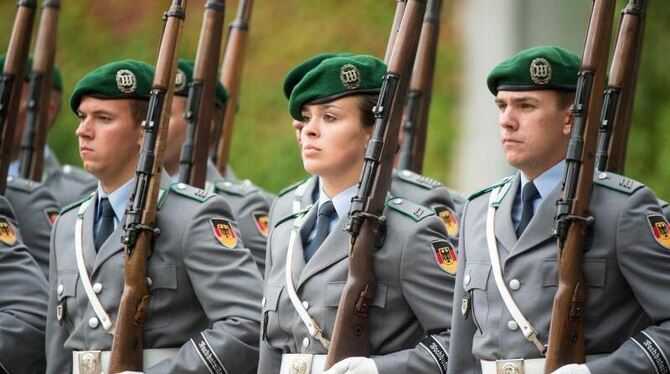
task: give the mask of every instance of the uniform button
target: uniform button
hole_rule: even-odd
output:
[[[515,291],[519,289],[520,287],[520,282],[516,279],[514,279],[510,281],[509,286],[511,289]]]
[[[605,172],[601,172],[600,174],[599,172],[598,179],[603,180],[607,178],[607,173]]]
[[[185,189],[186,187],[187,186],[183,183],[178,183],[176,187],[181,190]]]
[[[93,317],[89,319],[88,324],[90,328],[97,328],[99,324],[99,320],[95,317]]]
[[[262,307],[265,307],[266,303],[266,299],[264,296],[261,301]]]
[[[464,278],[464,283],[466,286],[469,285],[469,284],[471,280],[471,276],[468,274],[466,274]]]
[[[397,198],[393,200],[393,203],[396,205],[398,205],[402,204],[402,200],[403,199]]]
[[[59,284],[57,288],[57,292],[58,294],[62,294],[64,290],[64,286],[61,284]]]
[[[306,310],[310,309],[309,308],[309,303],[307,301],[303,301],[302,304],[303,308]]]
[[[232,185],[232,183],[228,181],[226,181],[222,184],[226,187],[231,187]]]
[[[519,326],[518,325],[514,320],[509,320],[507,324],[508,329],[514,331],[518,330]]]
[[[147,286],[150,287],[151,287],[153,283],[152,279],[149,277],[146,278]]]
[[[407,170],[403,170],[405,171],[402,171],[403,176],[407,177],[410,176],[411,176],[411,172]]]
[[[65,174],[69,174],[72,170],[72,167],[70,165],[67,165],[63,166],[63,171]]]
[[[98,293],[102,292],[103,287],[101,283],[95,283],[92,287],[93,290],[96,294],[100,294]]]
[[[303,340],[302,344],[303,348],[307,348],[308,347],[310,343],[310,339],[307,337],[306,336]]]

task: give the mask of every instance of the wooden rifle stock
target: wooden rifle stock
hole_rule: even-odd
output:
[[[557,203],[556,226],[555,232],[558,239],[558,285],[553,304],[545,369],[545,373],[551,373],[562,366],[572,363],[583,363],[585,359],[585,343],[583,317],[587,288],[581,268],[583,247],[589,227],[594,222],[588,211],[593,182],[594,164],[599,122],[603,101],[603,94],[614,11],[616,0],[595,0],[585,43],[573,108],[573,117],[572,130],[566,158],[566,171],[560,199]]]
[[[623,10],[616,44],[609,73],[608,86],[605,93],[598,144],[598,150],[596,154],[596,168],[600,171],[610,171],[618,173],[623,173],[625,162],[628,137],[630,131],[632,111],[643,38],[644,20],[648,0],[629,0],[628,4]]]
[[[17,5],[17,11],[7,51],[3,73],[0,82],[0,131],[1,135],[0,142],[0,194],[5,194],[6,182],[9,166],[11,162],[15,127],[17,119],[29,49],[36,8],[36,0],[18,0]]]
[[[115,327],[108,373],[143,370],[143,333],[142,328],[145,312],[150,304],[146,276],[147,260],[153,239],[158,233],[155,222],[168,123],[174,89],[177,54],[185,12],[186,0],[172,0],[171,6],[164,16],[164,29],[160,44],[147,115],[143,124],[144,130],[144,137],[132,192],[125,215],[125,233],[122,239],[124,246],[124,286]]]
[[[382,216],[387,195],[390,186],[392,170],[402,114],[402,101],[407,90],[409,70],[411,71],[413,58],[418,44],[422,20],[426,6],[426,0],[408,0],[400,28],[382,85],[379,98],[374,110],[375,120],[372,136],[368,143],[357,193],[352,201],[347,229],[351,235],[348,276],[339,304],[326,363],[326,368],[345,358],[355,356],[369,356],[371,352],[368,317],[370,304],[374,297],[376,285],[373,264],[375,250],[383,243],[385,229]]]
[[[428,121],[432,90],[436,56],[439,34],[442,0],[429,0],[427,9],[423,24],[418,48],[410,83],[409,91],[406,97],[402,128],[404,136],[401,146],[398,168],[402,170],[407,169],[421,174],[423,167]]]
[[[209,138],[212,118],[215,102],[215,94],[218,64],[221,48],[223,25],[225,13],[225,0],[208,0],[206,4],[194,66],[193,79],[189,89],[185,117],[188,123],[187,135],[181,150],[180,159],[179,181],[200,188],[204,188],[206,179],[207,161],[209,150]]]
[[[247,41],[249,29],[249,22],[252,10],[253,0],[240,0],[236,18],[231,24],[229,28],[229,32],[224,55],[220,79],[228,94],[228,98],[223,111],[223,117],[222,124],[215,127],[216,151],[215,158],[217,167],[220,173],[225,176],[229,157],[232,138],[232,134],[239,101],[239,94],[241,81],[245,58]]]
[[[398,34],[405,10],[407,4],[407,0],[396,0],[397,2],[392,26],[385,54],[384,61],[387,65],[389,63],[397,35]]]
[[[22,136],[19,168],[19,172],[22,178],[37,181],[42,181],[44,153],[49,124],[49,107],[51,95],[57,40],[57,35],[60,6],[60,0],[43,0],[36,42],[34,47],[32,71],[30,79],[24,128]]]

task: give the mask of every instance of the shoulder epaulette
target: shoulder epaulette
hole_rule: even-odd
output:
[[[67,205],[60,210],[59,215],[62,215],[68,211],[78,207],[81,205],[85,202],[91,199],[95,192],[92,193],[82,198],[81,199]]]
[[[182,183],[175,183],[170,186],[170,189],[178,194],[196,201],[200,202],[204,202],[211,197],[216,195],[207,192],[207,191],[198,188]]]
[[[276,227],[282,223],[283,223],[296,217],[306,214],[306,213],[312,207],[312,203],[301,210],[297,212],[292,213],[278,220],[274,225],[274,227]]]
[[[77,179],[81,181],[87,181],[95,179],[92,175],[88,173],[84,170],[78,167],[71,165],[63,165],[62,168],[62,172],[70,177]]]
[[[402,170],[400,171],[396,171],[396,174],[400,180],[420,187],[429,190],[439,187],[443,186],[440,182],[432,178],[422,175],[416,173],[409,170]]]
[[[286,194],[295,189],[306,181],[307,181],[308,178],[306,178],[302,180],[290,185],[279,192],[278,197],[280,197]]]
[[[399,212],[404,215],[411,218],[415,221],[418,222],[427,217],[434,215],[434,211],[431,209],[413,202],[410,200],[403,198],[396,197],[392,197],[386,201],[386,206],[389,208]]]
[[[215,183],[215,192],[220,193],[222,192],[228,194],[239,196],[245,196],[252,192],[259,191],[256,187],[250,183],[242,182],[234,182],[226,180],[222,180]]]
[[[662,199],[658,199],[659,204],[662,209],[663,207],[663,209],[669,205],[670,205],[670,203],[669,203],[666,201]]]
[[[630,195],[640,188],[644,187],[644,184],[627,177],[615,173],[609,172],[596,172],[594,176],[593,182],[598,185],[617,191]]]
[[[157,204],[157,209],[161,209],[164,203],[165,203],[166,197],[170,191],[163,188],[162,188],[158,190],[160,191],[159,192]]]
[[[497,182],[469,195],[466,200],[471,200],[486,193],[491,191],[495,188],[503,185],[509,182],[513,179],[513,176],[508,176]]]
[[[41,184],[41,183],[30,180],[12,176],[8,176],[7,179],[7,183],[6,187],[12,189],[30,193],[36,190]]]

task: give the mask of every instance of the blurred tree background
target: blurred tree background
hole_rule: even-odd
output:
[[[242,82],[240,105],[232,142],[231,164],[238,177],[250,179],[273,193],[305,176],[300,159],[281,87],[285,73],[294,65],[318,53],[347,51],[377,55],[383,57],[395,7],[395,0],[364,0],[257,0],[253,8],[245,70]],[[115,1],[89,0],[85,1],[64,1],[61,8],[57,60],[64,77],[65,102],[56,126],[49,137],[49,143],[64,163],[80,164],[74,131],[78,121],[67,105],[67,99],[78,79],[95,67],[113,60],[132,58],[154,63],[162,21],[162,14],[169,6],[170,0],[119,0]],[[670,197],[670,187],[663,182],[670,179],[670,168],[663,161],[670,153],[670,147],[663,146],[670,137],[670,74],[664,51],[670,50],[670,40],[667,21],[670,17],[670,1],[655,1],[650,4],[634,116],[634,125],[629,144],[627,174],[648,184],[661,196]],[[454,144],[458,137],[458,127],[463,126],[455,115],[458,103],[460,59],[459,34],[455,27],[455,10],[459,2],[468,0],[444,0],[443,10],[424,174],[449,184],[449,162]],[[181,49],[181,57],[194,58],[202,19],[204,0],[190,0]],[[5,22],[0,23],[0,31],[5,37],[0,42],[0,50],[6,50],[16,9],[16,1],[1,1],[0,12]],[[226,24],[236,15],[237,1],[227,1]],[[482,150],[482,157],[486,157],[486,150]],[[491,43],[497,42],[492,34]],[[483,45],[470,48],[487,48]]]

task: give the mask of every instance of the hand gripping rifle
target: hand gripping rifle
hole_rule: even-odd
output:
[[[15,126],[17,119],[29,49],[36,8],[36,0],[19,0],[16,5],[18,7],[8,48],[4,68],[0,82],[0,194],[4,195],[9,164],[11,163]]]
[[[419,38],[422,20],[426,5],[426,0],[408,0],[403,18],[383,82],[377,104],[373,110],[375,115],[375,122],[372,136],[368,143],[357,193],[352,202],[347,230],[351,235],[348,276],[339,304],[326,363],[326,369],[348,356],[370,356],[369,307],[374,297],[376,285],[373,264],[374,253],[384,240],[384,219],[382,215],[390,183],[395,151],[398,137],[402,112],[402,101],[406,94],[408,77]]]
[[[22,178],[37,181],[42,181],[44,153],[49,124],[49,105],[51,97],[52,83],[55,59],[59,13],[60,9],[60,0],[43,0],[36,42],[34,48],[34,57],[30,79],[24,128],[22,136],[19,166],[19,172]]]
[[[642,45],[644,26],[644,19],[648,0],[629,0],[628,5],[623,9],[618,36],[609,73],[608,86],[605,92],[596,157],[596,169],[600,171],[610,171],[623,174],[625,163],[627,141],[631,125],[631,120],[637,76]]]
[[[583,247],[588,231],[594,220],[589,214],[588,208],[592,190],[595,153],[599,122],[603,101],[603,94],[614,11],[616,0],[594,0],[589,27],[586,38],[573,107],[573,120],[570,140],[566,158],[566,171],[561,193],[557,206],[555,234],[558,240],[558,286],[553,305],[545,367],[545,373],[550,373],[564,365],[572,363],[583,363],[585,359],[585,345],[583,317],[587,288],[581,268]]]
[[[246,51],[247,40],[249,31],[249,23],[252,10],[253,0],[240,0],[238,6],[236,19],[231,24],[229,28],[228,38],[225,49],[220,79],[228,94],[228,98],[225,105],[222,124],[215,127],[215,138],[217,141],[215,159],[217,167],[220,173],[225,176],[228,162],[231,144],[233,128],[239,100],[239,93]]]
[[[172,0],[171,6],[164,16],[164,28],[159,50],[146,119],[143,123],[144,137],[139,159],[133,188],[126,211],[125,233],[122,239],[124,246],[124,286],[116,322],[110,360],[109,373],[116,373],[124,371],[143,371],[143,353],[142,326],[145,312],[148,307],[149,297],[146,281],[146,270],[147,260],[153,239],[158,233],[155,221],[166,137],[175,79],[177,53],[185,12],[186,0]]]
[[[409,89],[405,102],[405,110],[402,127],[404,137],[400,151],[400,160],[398,168],[402,170],[407,169],[418,173],[422,172],[425,149],[429,111],[431,99],[432,87],[439,34],[440,20],[440,13],[442,5],[442,0],[429,0],[425,16]]]
[[[193,79],[188,91],[187,108],[184,114],[188,124],[186,138],[181,150],[180,158],[179,181],[200,188],[205,186],[210,133],[212,116],[214,109],[216,84],[218,64],[220,54],[225,10],[225,0],[208,0],[205,7],[198,46],[194,66]]]

